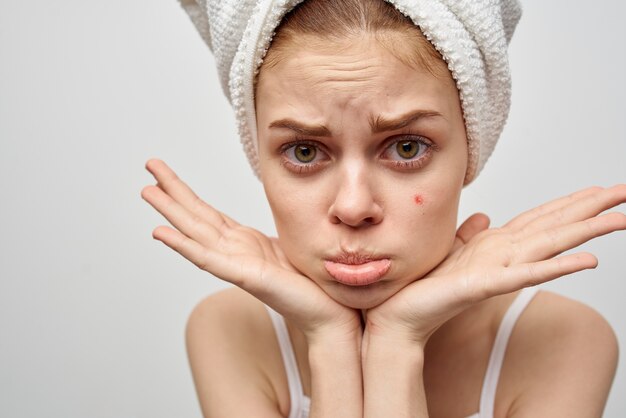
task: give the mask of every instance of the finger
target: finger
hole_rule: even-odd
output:
[[[263,262],[254,257],[242,258],[241,256],[224,254],[205,247],[199,243],[176,230],[166,226],[159,226],[153,232],[153,237],[162,242],[201,269],[214,275],[215,277],[233,284],[248,292],[279,312],[294,313],[302,312],[309,313],[318,311],[322,303],[327,303],[327,298],[317,284],[298,274],[274,267],[271,263]],[[304,323],[309,315],[305,315],[299,319]]]
[[[173,199],[157,186],[147,186],[141,191],[141,196],[152,206],[168,220],[171,224],[185,235],[205,244],[216,241],[219,236],[219,232],[217,228],[208,223],[204,222],[200,217],[192,214]]]
[[[594,238],[617,231],[626,229],[626,215],[619,213],[609,213],[579,222],[542,231],[518,243],[520,248],[517,252],[515,262],[531,262],[546,259],[578,246]]]
[[[543,283],[577,272],[587,269],[591,269],[597,267],[597,260],[595,256],[589,253],[577,253],[565,255],[547,260],[531,263],[517,264],[513,266],[505,268],[502,272],[495,277],[489,278],[485,285],[485,297],[489,297],[513,292],[525,287],[534,286]]]
[[[189,186],[180,179],[172,169],[168,167],[164,161],[156,159],[150,159],[146,164],[146,169],[154,176],[157,181],[157,185],[175,200],[189,211],[217,227],[224,223],[232,227],[237,223],[224,214],[218,211],[198,197]]]
[[[212,261],[211,253],[206,247],[177,230],[167,226],[158,226],[152,233],[153,238],[159,240],[191,262],[199,268],[218,276],[226,278],[234,275],[225,273],[218,268],[219,264],[216,267]]]
[[[238,270],[229,265],[228,260],[230,256],[222,254],[218,254],[177,230],[166,226],[160,226],[154,229],[152,234],[154,238],[162,242],[198,267],[200,269],[208,272],[221,279],[242,287],[242,277],[244,277],[243,266]]]
[[[490,220],[488,216],[482,213],[475,213],[465,220],[462,225],[458,228],[452,250],[454,251],[471,240],[475,235],[489,228]]]
[[[601,187],[594,186],[596,187],[590,187],[576,192],[563,197],[558,198],[523,213],[513,219],[504,225],[504,227],[514,229],[521,229],[530,222],[541,216],[559,209],[572,203],[580,199],[603,190]]]
[[[618,185],[610,188],[603,189],[572,201],[568,204],[538,217],[534,219],[522,227],[521,231],[524,236],[528,236],[539,231],[579,221],[593,217],[604,211],[620,204],[626,202],[626,185]]]

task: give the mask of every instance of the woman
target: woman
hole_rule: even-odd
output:
[[[502,227],[489,229],[487,216],[478,213],[455,228],[461,189],[475,178],[492,149],[508,113],[509,87],[506,46],[520,13],[516,2],[441,2],[325,1],[309,0],[297,5],[295,1],[211,3],[203,10],[191,2],[182,2],[216,56],[225,89],[235,108],[246,152],[264,187],[278,231],[276,240],[243,226],[203,202],[160,160],[146,163],[158,186],[147,186],[141,195],[177,228],[159,227],[152,234],[201,268],[238,286],[205,299],[195,310],[188,323],[188,351],[204,416],[314,417],[489,416],[600,416],[615,372],[618,345],[607,322],[591,309],[552,293],[519,290],[597,265],[593,254],[560,254],[593,238],[626,228],[626,215],[600,213],[626,201],[626,186],[589,188],[521,214]]]

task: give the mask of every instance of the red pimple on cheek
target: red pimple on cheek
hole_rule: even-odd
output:
[[[414,200],[414,202],[418,205],[422,205],[424,202],[423,197],[420,195],[415,195]]]

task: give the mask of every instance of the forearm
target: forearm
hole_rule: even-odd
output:
[[[410,418],[423,418],[428,417],[428,413],[423,381],[423,368],[424,360],[423,349],[410,344],[398,343],[397,341],[385,340],[380,337],[366,337],[363,353],[364,401],[364,418],[383,418],[387,417]]]
[[[348,341],[340,342],[317,343],[309,346],[309,360],[311,372],[311,409],[309,418],[363,418],[363,396],[361,358],[360,348],[361,344],[360,337]]]

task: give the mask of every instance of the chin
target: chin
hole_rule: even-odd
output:
[[[328,288],[324,289],[329,296],[339,303],[350,308],[357,309],[368,309],[376,307],[384,302],[399,290],[391,287],[391,283],[378,282],[373,284],[364,286],[350,286],[338,283],[331,283]]]

